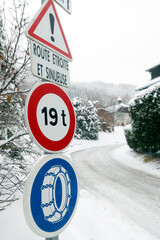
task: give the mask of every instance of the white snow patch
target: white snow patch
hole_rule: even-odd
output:
[[[108,239],[109,240],[141,240],[157,240],[153,237],[144,230],[139,227],[129,219],[116,209],[114,207],[109,201],[96,199],[90,194],[85,190],[81,190],[80,194],[80,198],[76,212],[75,216],[74,216],[73,220],[68,227],[60,236],[60,240],[92,240]]]
[[[91,140],[80,140],[74,139],[71,144],[67,150],[67,152],[71,153],[74,152],[79,151],[85,149],[101,146],[106,145],[110,145],[120,143],[125,143],[126,141],[123,131],[123,127],[115,127],[115,131],[111,133],[100,132],[99,135],[99,140],[89,141]]]
[[[130,167],[133,169],[140,170],[154,176],[159,177],[160,177],[160,172],[158,168],[157,167],[156,163],[152,162],[144,163],[144,159],[142,154],[139,154],[135,152],[131,149],[130,149],[128,145],[127,145],[120,147],[113,151],[112,152],[111,154],[114,160],[121,162],[121,163]],[[119,157],[120,156],[122,157]]]

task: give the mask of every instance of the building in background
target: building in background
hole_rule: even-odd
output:
[[[107,108],[106,107],[106,112],[112,115],[114,119],[114,125],[117,126],[124,126],[130,123],[131,119],[130,121],[129,112],[129,107],[128,105],[123,103],[121,97],[118,97],[118,98],[115,105],[111,106]]]
[[[146,72],[149,72],[151,76],[151,79],[148,81],[147,81],[143,84],[136,88],[136,90],[137,92],[147,89],[153,85],[158,84],[160,84],[160,64],[158,65],[157,65],[146,70]]]

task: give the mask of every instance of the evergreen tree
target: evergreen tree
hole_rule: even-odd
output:
[[[76,118],[76,123],[75,138],[80,139],[97,140],[98,138],[99,126],[99,122],[96,109],[91,101],[89,101],[79,98],[74,98],[72,101],[75,110]]]

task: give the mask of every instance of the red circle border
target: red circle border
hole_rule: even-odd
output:
[[[50,152],[60,151],[67,147],[71,141],[74,135],[75,127],[75,115],[73,107],[71,102],[68,96],[61,88],[56,85],[52,83],[40,83],[42,84],[38,84],[31,94],[28,100],[27,111],[28,124],[27,124],[34,138],[39,145],[44,149]],[[47,138],[42,132],[38,124],[37,118],[37,114],[36,114],[39,101],[44,95],[52,93],[58,95],[65,103],[68,109],[70,118],[70,125],[67,133],[64,138],[58,141],[53,141]]]

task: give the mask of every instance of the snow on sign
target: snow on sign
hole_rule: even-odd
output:
[[[61,85],[65,87],[69,87],[70,78],[69,69],[69,64],[68,60],[57,54],[48,48],[45,47],[39,43],[35,42],[36,41],[31,41],[31,71],[33,75],[39,78],[50,81],[56,84]]]
[[[66,148],[70,143],[74,135],[75,127],[75,116],[73,107],[71,102],[69,98],[65,92],[61,88],[56,85],[52,83],[37,83],[32,89],[28,95],[26,100],[25,111],[25,119],[27,128],[30,135],[38,146],[45,151],[52,153],[53,152],[58,152]]]
[[[40,43],[61,55],[66,58],[70,61],[72,60],[72,56],[67,43],[61,24],[54,5],[53,0],[47,0],[49,1],[45,1],[38,12],[32,20],[28,26],[26,30],[26,35],[27,37]]]
[[[55,0],[55,2],[56,2],[65,10],[70,14],[72,13],[72,9],[71,0]]]
[[[76,208],[78,197],[78,182],[77,175],[73,166],[69,158],[63,155],[58,154],[50,155],[41,156],[29,175],[27,179],[24,195],[23,208],[24,206],[24,214],[27,222],[32,231],[42,237],[49,238],[53,237],[57,235],[64,230],[71,220]]]

